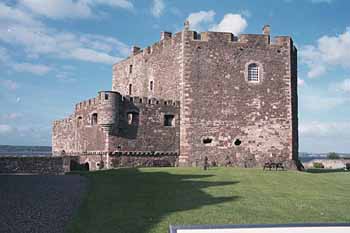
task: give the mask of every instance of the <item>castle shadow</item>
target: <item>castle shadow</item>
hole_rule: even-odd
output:
[[[84,203],[81,207],[73,222],[69,227],[68,232],[72,232],[76,233],[81,232],[88,233],[92,232],[107,233],[117,232],[128,233],[145,233],[161,222],[163,218],[175,212],[181,216],[181,211],[194,209],[209,205],[213,205],[238,199],[240,197],[235,196],[225,197],[214,197],[203,191],[204,188],[219,186],[232,185],[239,182],[217,182],[198,180],[213,176],[211,175],[177,175],[164,172],[154,172],[150,171],[142,172],[137,169],[119,169],[111,171],[104,171],[86,174],[90,179],[90,190]],[[169,224],[184,224],[181,222],[170,222],[163,226],[165,233]]]

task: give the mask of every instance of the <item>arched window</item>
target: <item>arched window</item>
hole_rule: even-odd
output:
[[[80,115],[77,119],[77,126],[78,128],[81,127],[83,122],[82,123],[82,118]]]
[[[260,81],[259,66],[255,63],[253,63],[248,65],[248,81],[251,82],[258,82]]]
[[[93,113],[91,119],[91,125],[97,125],[98,121],[98,114],[97,113]]]
[[[127,112],[127,117],[128,125],[138,125],[139,119],[139,113],[135,112],[129,112],[128,114]]]

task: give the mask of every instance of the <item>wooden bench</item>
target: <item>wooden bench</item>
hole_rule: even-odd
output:
[[[282,162],[266,162],[263,167],[263,171],[264,170],[267,168],[270,170],[274,168],[276,171],[280,168],[282,170],[284,170],[284,166]]]

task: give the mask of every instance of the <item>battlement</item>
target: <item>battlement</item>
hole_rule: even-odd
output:
[[[127,102],[135,104],[137,106],[141,106],[141,105],[145,106],[154,105],[175,106],[178,107],[180,106],[180,102],[181,101],[160,99],[152,97],[153,98],[134,96],[121,96],[121,102]],[[103,91],[98,93],[97,97],[93,98],[83,101],[80,102],[75,105],[75,111],[83,110],[81,109],[87,110],[95,108],[101,104],[101,100],[104,98],[102,94],[110,93],[114,93],[120,95],[118,92],[107,91]],[[57,121],[66,121],[68,118],[67,119],[59,120]]]
[[[204,32],[190,31],[181,31],[174,34],[167,32],[161,32],[161,36],[160,40],[151,45],[147,47],[142,49],[136,46],[132,46],[131,55],[124,60],[113,65],[121,64],[125,61],[127,61],[132,57],[142,57],[146,58],[156,53],[160,53],[164,50],[170,49],[174,44],[182,42],[182,36],[185,32],[191,34],[190,39],[192,41],[211,43],[224,43],[242,45],[261,45],[270,46],[268,45],[277,46],[289,46],[289,42],[293,40],[288,36],[278,36],[271,38],[270,35],[270,26],[264,25],[262,34],[241,34],[237,36],[229,32],[220,32],[208,31]]]
[[[108,91],[100,91],[96,97],[95,98],[91,98],[80,102],[75,105],[75,111],[78,111],[84,109],[91,109],[95,108],[101,104],[104,101],[108,100],[108,97],[110,93],[120,95],[118,92]]]
[[[68,117],[63,119],[55,120],[53,122],[54,127],[56,125],[71,123],[72,123],[74,119],[73,115],[71,115]]]
[[[177,43],[181,43],[182,36],[182,32],[175,33],[174,36],[172,33],[168,32],[162,32],[161,36],[161,40],[154,43],[153,44],[142,49],[137,46],[133,46],[131,50],[131,54],[125,59],[113,65],[114,66],[129,60],[132,57],[144,57],[146,58],[153,55],[153,54],[160,53],[165,49],[165,50],[170,49],[173,45]]]
[[[122,102],[132,103],[137,106],[145,106],[145,107],[154,105],[165,106],[172,106],[179,107],[180,105],[180,101],[170,100],[168,100],[153,98],[134,96],[122,96]]]
[[[96,96],[98,97],[93,98],[80,102],[75,105],[75,110],[85,109],[86,108],[90,108],[94,106],[97,106],[99,104],[100,100],[100,96]]]

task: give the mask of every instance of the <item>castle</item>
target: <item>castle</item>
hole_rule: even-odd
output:
[[[297,51],[291,38],[287,36],[270,37],[270,26],[264,26],[262,34],[242,34],[238,36],[222,32],[206,32],[198,33],[189,29],[189,23],[186,22],[183,30],[173,35],[169,32],[162,32],[160,41],[144,49],[134,46],[131,55],[124,60],[113,65],[112,91],[100,91],[96,97],[76,104],[74,113],[67,118],[53,122],[52,146],[54,156],[70,155],[75,157],[79,163],[88,165],[91,170],[121,166],[200,166],[205,158],[212,165],[249,167],[260,166],[267,161],[275,160],[282,161],[289,167],[295,167],[298,161],[297,66]]]

